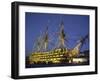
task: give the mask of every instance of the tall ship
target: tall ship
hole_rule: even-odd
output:
[[[32,64],[67,64],[65,65],[70,64],[89,64],[89,50],[84,50],[86,51],[82,52],[79,50],[81,49],[83,45],[86,40],[87,38],[88,40],[88,35],[84,36],[83,38],[79,39],[74,48],[69,49],[65,43],[66,41],[67,43],[66,33],[65,35],[64,26],[63,20],[60,24],[59,31],[57,34],[58,38],[57,37],[58,41],[56,45],[51,42],[50,39],[48,31],[48,25],[46,28],[45,32],[42,33],[44,34],[39,36],[34,44],[33,52],[28,56],[28,61],[27,63],[31,65]],[[48,50],[49,44],[52,44],[53,46],[53,48],[49,49]]]

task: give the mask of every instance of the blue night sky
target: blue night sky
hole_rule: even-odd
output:
[[[26,55],[29,55],[34,49],[33,50],[34,42],[35,44],[37,38],[46,30],[47,25],[48,25],[48,29],[49,37],[51,38],[49,38],[51,42],[53,42],[56,46],[57,42],[58,38],[58,34],[60,26],[59,26],[61,23],[62,20],[64,24],[64,29],[66,36],[66,40],[67,38],[68,42],[65,42],[65,44],[69,49],[74,48],[77,43],[76,42],[82,37],[83,37],[89,33],[89,16],[87,15],[79,15],[63,14],[54,14],[40,13],[36,13],[26,12],[25,17],[25,49]],[[83,46],[82,45],[81,51],[84,50],[89,49],[89,42],[87,39],[86,41]],[[49,45],[49,49],[54,48],[52,47],[56,47],[52,45]]]

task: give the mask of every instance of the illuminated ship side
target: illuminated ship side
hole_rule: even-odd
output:
[[[60,30],[58,34],[58,41],[59,41],[55,48],[51,50],[48,50],[48,44],[50,43],[49,39],[48,30],[48,25],[46,29],[46,30],[43,35],[40,36],[35,43],[34,49],[36,50],[31,54],[30,55],[28,58],[29,60],[29,64],[50,64],[54,63],[52,64],[68,63],[76,63],[83,62],[87,61],[87,58],[83,57],[79,58],[81,57],[77,57],[80,53],[80,49],[82,46],[86,38],[87,40],[88,36],[86,36],[82,39],[79,40],[76,46],[72,49],[68,49],[66,45],[65,46],[66,36],[64,30],[64,25],[62,21],[60,25]]]
[[[47,63],[45,64],[52,63],[59,63],[66,58],[62,57],[65,55],[63,54],[67,54],[67,51],[66,50],[62,52],[61,53],[61,49],[55,49],[57,50],[53,50],[48,52],[38,52],[34,53],[29,57],[31,65],[33,62],[33,64],[36,63],[36,64],[39,63]]]

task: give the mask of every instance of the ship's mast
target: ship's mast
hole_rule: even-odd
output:
[[[60,29],[59,36],[59,40],[58,47],[61,48],[65,48],[65,34],[64,29],[64,25],[63,20],[60,25]]]
[[[43,35],[42,33],[36,42],[35,47],[36,50],[34,51],[47,51],[48,47],[48,43],[50,43],[48,32],[48,24],[44,33],[43,31]],[[60,30],[58,34],[58,38],[59,40],[58,41],[57,48],[66,48],[67,49],[66,45],[65,44],[65,38],[66,40],[64,29],[64,25],[63,20],[60,25]]]
[[[44,33],[39,36],[34,44],[34,48],[32,48],[36,50],[34,51],[46,51],[48,48],[48,40],[49,42],[48,37],[49,39],[48,34],[48,27],[47,25],[45,32],[42,32]]]
[[[48,41],[49,41],[48,37],[49,39],[48,34],[48,25],[44,34],[43,41],[43,49],[46,51],[48,48]]]

